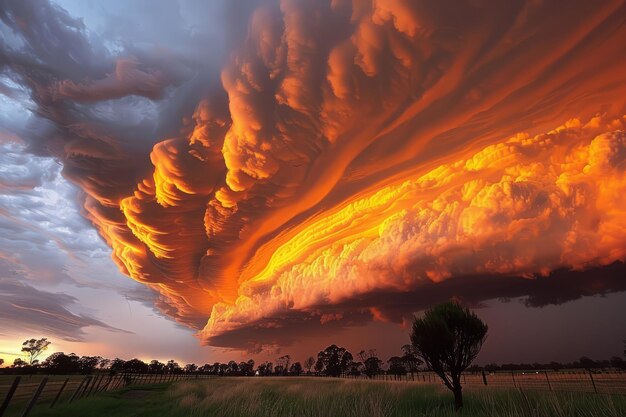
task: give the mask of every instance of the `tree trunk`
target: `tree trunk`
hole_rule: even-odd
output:
[[[453,390],[455,402],[455,410],[458,411],[463,407],[462,388],[460,382],[456,381],[455,381],[453,386]]]

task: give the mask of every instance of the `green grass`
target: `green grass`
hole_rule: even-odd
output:
[[[460,414],[454,413],[451,394],[437,386],[395,382],[379,382],[310,378],[216,378],[208,380],[135,387],[108,393],[51,409],[36,408],[31,417],[75,416],[88,417],[146,416],[167,417],[183,416],[260,417],[291,416],[296,417],[396,417],[404,416],[421,417],[445,417],[449,416],[486,417],[626,417],[626,397],[587,394],[549,393],[521,393],[517,391],[486,389],[465,391],[465,406]]]

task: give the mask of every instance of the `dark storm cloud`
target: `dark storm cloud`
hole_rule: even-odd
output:
[[[409,313],[454,295],[474,304],[494,298],[524,297],[529,306],[542,305],[625,289],[609,265],[607,275],[581,271],[624,260],[623,189],[625,137],[623,55],[618,54],[626,13],[623,1],[567,2],[568,14],[560,2],[498,1],[319,1],[269,0],[242,2],[113,2],[98,15],[100,28],[92,30],[81,20],[45,0],[0,0],[0,89],[17,110],[10,116],[0,116],[4,129],[25,142],[24,152],[60,161],[64,177],[79,187],[82,212],[110,247],[121,271],[147,286],[148,292],[128,295],[193,328],[212,345],[241,347],[286,343],[306,328],[309,335],[375,320],[402,321]],[[72,253],[88,247],[98,250],[78,219],[59,219],[55,234],[35,225],[50,215],[50,195],[35,190],[52,181],[28,159],[13,155],[6,163],[25,168],[0,173],[1,201],[2,253],[41,253],[44,260],[50,241]],[[6,256],[6,262],[26,279],[47,277],[37,261]],[[40,264],[54,266],[49,276],[66,279],[63,264],[50,259]],[[565,266],[582,272],[560,272]]]
[[[208,345],[243,349],[253,352],[260,346],[285,346],[312,337],[325,336],[330,332],[357,326],[362,326],[376,319],[404,325],[410,321],[414,314],[446,300],[455,299],[471,307],[477,308],[487,301],[497,299],[503,301],[516,300],[531,308],[538,308],[566,303],[585,297],[601,296],[626,291],[626,263],[616,262],[605,267],[598,267],[583,271],[560,269],[552,272],[547,276],[521,277],[503,277],[494,275],[457,277],[440,283],[425,283],[414,291],[401,293],[378,291],[334,305],[316,305],[305,311],[289,311],[242,326],[236,330],[219,335],[207,340]]]

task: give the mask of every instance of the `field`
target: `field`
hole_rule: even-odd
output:
[[[399,417],[403,416],[424,417],[464,416],[469,417],[626,417],[626,397],[575,393],[527,392],[504,389],[467,389],[465,393],[465,406],[460,415],[453,411],[451,394],[438,386],[400,382],[349,380],[322,378],[224,378],[130,387],[65,404],[51,410],[45,407],[35,408],[31,416],[41,417],[66,416],[96,417],[149,416],[167,417],[182,416],[263,417],[289,416],[298,417],[349,417]]]

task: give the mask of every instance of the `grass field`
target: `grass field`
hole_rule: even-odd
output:
[[[201,381],[193,381],[128,388],[77,401],[70,405],[62,405],[52,410],[43,407],[34,409],[32,417],[72,416],[91,417],[153,416],[162,417],[186,416],[263,417],[289,416],[298,417],[367,417],[395,417],[406,416],[419,417],[468,416],[475,417],[621,417],[626,416],[626,397],[589,394],[555,393],[523,393],[511,390],[468,390],[465,394],[465,407],[459,415],[453,411],[451,394],[436,386],[393,382],[342,380],[314,378],[229,378],[225,377]]]

